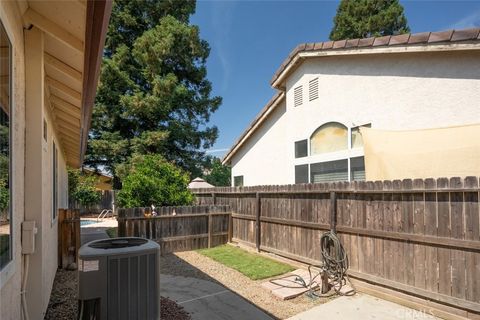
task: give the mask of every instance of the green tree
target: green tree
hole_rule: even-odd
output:
[[[93,205],[97,203],[101,200],[101,195],[96,188],[96,185],[99,179],[94,175],[83,174],[80,170],[76,169],[70,169],[69,167],[68,172],[69,193],[70,197],[78,201],[81,205],[86,206]]]
[[[403,6],[399,2],[399,0],[341,0],[337,10],[337,14],[334,18],[334,25],[330,34],[330,40],[336,40],[362,38],[373,36],[381,36],[401,34],[410,32],[404,12]]]
[[[222,164],[220,159],[215,157],[211,161],[209,171],[208,173],[203,175],[203,179],[209,183],[217,187],[224,186],[231,186],[231,168]]]
[[[117,200],[120,207],[130,208],[135,207],[144,207],[152,205],[159,206],[174,206],[191,204],[193,200],[193,196],[187,188],[189,181],[188,175],[181,169],[169,162],[159,155],[134,155],[130,161],[119,166],[118,171],[122,180],[122,188],[117,195]]]
[[[195,1],[185,0],[143,1],[119,0],[114,2],[113,11],[106,42],[105,53],[92,121],[92,126],[85,164],[96,167],[101,167],[114,174],[114,187],[119,188],[118,177],[115,169],[118,165],[127,161],[134,154],[159,154],[194,175],[200,175],[206,154],[200,150],[211,148],[217,137],[217,128],[208,124],[210,116],[221,105],[221,97],[211,97],[212,86],[206,77],[206,60],[211,52],[208,43],[200,38],[198,26],[189,25],[189,16],[195,11]]]

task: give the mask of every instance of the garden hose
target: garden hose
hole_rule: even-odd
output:
[[[349,296],[354,295],[356,291],[348,276],[347,271],[349,266],[348,261],[348,256],[335,231],[332,230],[323,234],[320,239],[321,254],[322,260],[321,265],[308,265],[309,279],[308,283],[298,274],[294,280],[286,280],[292,282],[292,286],[284,285],[285,279],[291,277],[291,275],[281,278],[283,287],[296,288],[300,285],[308,289],[307,296],[313,299],[321,297],[329,297],[335,295],[340,295]],[[335,291],[332,293],[328,293],[328,289],[326,293],[318,293],[321,288],[316,280],[323,276],[328,277],[329,286]],[[340,290],[348,283],[353,288],[345,293]],[[269,281],[278,285],[275,281],[279,279]],[[311,270],[315,267],[318,271]]]

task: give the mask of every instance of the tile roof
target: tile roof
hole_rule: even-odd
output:
[[[314,43],[304,43],[299,45],[291,52],[287,58],[281,65],[274,75],[271,81],[272,86],[281,74],[297,55],[299,52],[310,52],[330,50],[354,50],[360,48],[372,48],[384,46],[408,45],[448,43],[464,41],[480,41],[480,28],[472,28],[470,29],[441,31],[437,32],[426,32],[411,34],[405,34],[389,36],[375,37],[360,39],[354,39],[333,41],[329,41]]]

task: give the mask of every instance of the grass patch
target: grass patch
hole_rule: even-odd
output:
[[[199,253],[238,271],[253,280],[259,280],[283,274],[295,270],[292,266],[264,257],[258,254],[251,253],[239,248],[227,245],[220,246],[208,249],[202,249],[198,250]]]
[[[118,237],[118,229],[117,227],[113,227],[106,230],[107,235],[111,238],[115,238]]]

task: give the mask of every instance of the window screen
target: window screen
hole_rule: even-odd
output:
[[[311,164],[310,168],[311,182],[314,183],[330,182],[339,181],[348,181],[348,159],[343,159],[341,160],[333,161]]]
[[[244,177],[242,176],[235,176],[234,179],[234,186],[236,187],[240,187],[244,185]]]
[[[306,139],[304,140],[303,140],[295,142],[295,158],[297,158],[306,157],[308,154],[308,143]]]
[[[365,167],[364,158],[363,156],[361,157],[351,158],[350,160],[351,176],[351,180],[354,181],[364,181],[365,179]]]
[[[303,91],[302,86],[299,86],[294,89],[294,106],[296,107],[302,105],[303,101]]]
[[[12,183],[11,170],[11,152],[12,148],[11,143],[11,124],[10,120],[12,111],[11,103],[12,81],[11,72],[12,68],[11,55],[11,44],[4,28],[0,21],[0,116],[0,270],[12,260],[12,227],[11,229],[12,217],[11,202],[12,196],[11,181]]]
[[[308,165],[306,164],[304,165],[299,165],[295,166],[295,182],[296,184],[303,183],[308,183]]]

